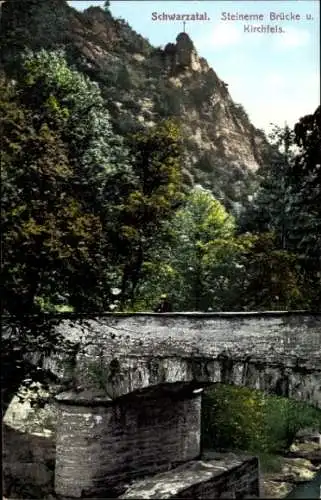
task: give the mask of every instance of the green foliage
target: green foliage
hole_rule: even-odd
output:
[[[291,222],[291,214],[290,210],[292,198],[291,199],[290,172],[294,156],[293,147],[293,133],[287,126],[283,129],[276,127],[271,136],[271,137],[278,152],[269,164],[263,166],[259,172],[262,177],[262,181],[248,215],[247,228],[253,231],[266,232],[275,231],[281,248],[288,249],[288,233]]]
[[[217,449],[239,449],[257,451],[258,445],[262,446],[262,451],[266,451],[268,444],[266,438],[263,406],[264,408],[264,400],[261,393],[253,391],[247,388],[240,388],[232,386],[217,385],[204,396],[202,416],[202,425],[204,444],[205,446]]]
[[[289,399],[277,397],[269,397],[267,401],[265,416],[267,434],[272,437],[270,445],[270,451],[274,453],[279,453],[288,450],[294,439],[296,434],[300,429],[309,428],[315,428],[321,430],[321,412],[317,409],[300,402]]]
[[[302,292],[301,281],[296,265],[296,256],[285,250],[280,250],[274,235],[270,233],[255,235],[248,234],[237,236],[235,232],[235,222],[220,203],[207,191],[197,188],[190,192],[183,207],[179,209],[170,223],[170,240],[159,240],[160,249],[157,260],[144,263],[145,280],[141,287],[146,297],[153,295],[155,301],[155,295],[165,292],[170,295],[175,310],[217,310],[273,310],[296,309],[304,306],[304,296]],[[144,306],[151,307],[151,301],[147,301]]]
[[[181,189],[180,154],[181,143],[177,126],[170,122],[164,122],[156,128],[129,138],[127,148],[121,139],[114,134],[99,88],[86,77],[69,67],[62,52],[49,53],[41,51],[35,54],[27,51],[15,90],[16,106],[27,110],[34,128],[35,144],[31,149],[36,155],[42,154],[41,160],[37,160],[50,174],[50,181],[60,186],[54,189],[51,184],[45,189],[46,194],[52,192],[63,201],[61,208],[56,204],[47,205],[51,196],[43,198],[44,181],[35,167],[33,182],[39,184],[27,204],[35,202],[41,209],[41,216],[44,222],[40,223],[35,215],[23,223],[23,231],[33,235],[29,251],[33,253],[38,274],[32,275],[36,290],[28,289],[31,303],[53,308],[56,302],[46,281],[39,292],[38,285],[43,281],[41,269],[48,266],[56,278],[50,278],[50,286],[56,290],[56,295],[68,296],[68,305],[77,310],[106,309],[111,299],[109,288],[110,284],[121,286],[121,300],[123,307],[128,300],[132,301],[143,272],[145,260],[150,261],[157,237],[161,232],[166,233],[164,221],[168,221],[182,198]],[[27,188],[26,178],[28,166],[26,148],[19,145],[24,161],[21,182]],[[24,205],[19,208],[14,205],[14,198],[8,194],[7,198],[13,205],[13,214],[20,220]],[[51,150],[46,151],[49,143],[53,149],[53,140],[60,141],[55,148],[62,159],[58,161]],[[12,152],[8,150],[8,169],[12,169],[18,176],[18,171],[14,166]],[[18,183],[16,178],[12,184],[8,183],[7,189],[13,189]],[[4,172],[4,181],[12,175],[9,170]],[[41,254],[45,254],[42,267],[38,261]],[[45,148],[37,145],[42,137]],[[45,249],[38,251],[39,240]],[[51,139],[53,128],[58,136]],[[61,278],[57,273],[58,257]],[[55,258],[53,266],[51,248]],[[28,277],[32,273],[28,264]]]
[[[321,232],[320,189],[320,168],[321,156],[319,144],[321,135],[320,107],[316,112],[301,119],[292,132],[287,126],[283,130],[277,128],[274,133],[274,141],[278,151],[274,160],[261,171],[262,183],[252,205],[245,215],[246,221],[241,221],[243,229],[260,233],[269,231],[274,234],[274,254],[273,258],[282,259],[282,264],[278,273],[284,272],[284,265],[287,270],[285,274],[289,282],[287,292],[283,288],[284,304],[288,309],[299,305],[304,308],[321,308],[321,247],[320,236]]]
[[[130,164],[130,158],[122,140],[114,134],[99,88],[86,77],[69,68],[62,53],[49,53],[42,51],[36,54],[27,51],[17,81],[12,81],[3,75],[1,79],[1,122],[2,142],[1,161],[3,252],[2,257],[3,294],[1,303],[2,311],[10,315],[12,321],[17,321],[16,335],[6,338],[2,359],[4,366],[4,390],[10,400],[11,389],[27,374],[33,371],[24,358],[27,352],[49,352],[64,344],[58,341],[53,329],[55,323],[49,320],[39,321],[29,314],[65,309],[84,312],[106,310],[114,300],[111,288],[118,279],[115,258],[117,251],[111,238],[110,229],[113,225],[112,217],[117,209],[123,189],[134,177]]]
[[[156,255],[154,251],[159,241],[160,233],[165,239],[168,229],[166,224],[172,216],[176,208],[182,201],[181,186],[181,173],[180,158],[181,146],[179,129],[176,124],[170,121],[165,121],[158,126],[141,133],[136,134],[129,139],[129,147],[133,160],[132,164],[136,179],[119,209],[119,218],[118,239],[125,258],[122,267],[122,300],[123,306],[129,299],[133,307],[135,295],[138,290],[138,286],[148,266],[147,262],[154,259]]]
[[[172,249],[171,264],[176,274],[176,282],[172,295],[177,308],[184,310],[207,310],[211,305],[210,284],[205,279],[204,263],[208,261],[208,250],[210,243],[219,239],[226,241],[233,236],[234,226],[233,218],[226,212],[224,207],[207,191],[197,188],[189,194],[185,206],[177,212],[171,228],[175,236],[175,243]]]
[[[3,153],[4,168],[2,174],[4,205],[4,229],[6,233],[5,275],[8,285],[7,301],[3,306],[7,311],[17,303],[12,298],[12,292],[19,302],[29,304],[20,309],[26,312],[34,307],[36,297],[46,297],[45,302],[55,303],[55,296],[68,294],[68,303],[76,309],[105,309],[110,299],[108,288],[110,247],[107,222],[113,200],[118,200],[117,189],[110,190],[112,183],[131,176],[127,153],[120,138],[114,135],[99,89],[85,77],[68,67],[62,53],[49,53],[42,51],[36,54],[29,52],[25,56],[20,79],[15,86],[5,83],[6,95],[3,105],[5,113],[3,123],[5,146]]]
[[[206,252],[203,259],[203,265],[204,281],[210,301],[210,308],[215,311],[247,310],[247,297],[244,290],[248,282],[248,278],[246,268],[246,255],[253,246],[254,236],[248,235],[239,237],[235,236],[223,239],[219,238],[210,242],[206,246]]]
[[[144,279],[140,289],[139,302],[149,309],[154,306],[160,294],[166,292],[170,297],[175,310],[207,310],[213,303],[212,289],[213,285],[207,278],[209,247],[215,241],[219,241],[227,247],[230,245],[229,238],[232,238],[234,227],[233,218],[226,212],[224,208],[210,193],[200,189],[195,189],[189,193],[184,203],[174,216],[163,225],[162,231],[155,236],[155,245],[152,258],[143,263]]]
[[[309,427],[321,429],[321,411],[304,404],[293,400],[265,395],[261,392],[245,388],[218,384],[204,394],[202,412],[202,422],[203,442],[204,446],[216,449],[238,449],[260,454],[264,462],[264,468],[274,469],[277,465],[276,454],[287,452],[298,430]]]
[[[253,244],[245,253],[243,257],[244,272],[246,277],[243,283],[244,299],[244,304],[247,310],[285,310],[298,309],[304,306],[304,298],[301,286],[300,277],[296,266],[297,260],[295,255],[285,250],[280,249],[273,234],[269,233],[263,233],[263,234],[252,237]]]
[[[296,125],[294,129],[294,138],[296,146],[299,147],[299,152],[295,159],[291,174],[293,196],[296,201],[291,208],[294,213],[293,219],[295,223],[291,235],[291,244],[299,257],[302,273],[305,279],[305,286],[309,290],[310,306],[319,311],[321,304],[321,205],[320,201],[321,193],[321,150],[320,146],[321,138],[321,110],[320,105],[314,114],[303,117]]]
[[[87,177],[86,191],[93,191],[95,196],[103,191],[104,180],[108,178],[106,174],[112,174],[121,169],[129,169],[127,154],[122,139],[114,134],[111,124],[109,114],[106,108],[98,85],[68,66],[63,52],[51,52],[41,51],[37,53],[27,52],[23,65],[19,89],[22,102],[32,103],[33,108],[40,112],[39,120],[51,122],[53,126],[61,126],[63,140],[68,145],[69,153],[74,162],[78,162],[83,183]],[[63,123],[57,121],[57,108],[59,104],[65,116]],[[43,105],[49,101],[55,102],[55,106]],[[95,180],[94,186],[90,183]]]
[[[3,114],[2,126],[4,133],[2,155],[2,174],[3,244],[3,274],[6,291],[2,305],[5,311],[13,313],[20,310],[21,314],[33,311],[35,297],[42,294],[53,299],[65,291],[66,283],[71,277],[81,256],[86,262],[86,249],[93,244],[100,226],[99,220],[84,210],[80,201],[76,199],[70,189],[72,171],[66,149],[60,136],[44,124],[37,130],[33,125],[33,113],[15,100],[16,94],[9,84],[3,82],[5,99],[1,103]]]

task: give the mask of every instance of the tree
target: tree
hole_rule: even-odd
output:
[[[58,303],[65,302],[76,311],[104,311],[114,299],[111,289],[115,281],[115,263],[112,258],[116,253],[108,228],[112,227],[115,202],[119,202],[118,195],[133,176],[126,150],[121,139],[114,134],[98,87],[87,78],[68,67],[62,53],[49,53],[42,51],[36,54],[29,52],[23,58],[18,80],[12,81],[4,76],[1,81],[2,92],[1,103],[2,160],[3,258],[2,275],[4,279],[2,312],[10,315],[7,331],[12,331],[5,338],[3,383],[8,401],[17,384],[32,368],[25,360],[27,354],[34,351],[47,353],[63,346],[54,334],[54,321],[32,314],[47,311],[56,311]],[[13,385],[13,371],[16,381]]]
[[[220,238],[210,241],[205,247],[205,251],[203,261],[203,268],[204,282],[208,297],[209,304],[212,310],[217,311],[234,311],[246,309],[246,296],[244,291],[247,284],[246,254],[253,245],[254,237],[249,234],[240,236],[232,235],[228,238]]]
[[[81,260],[88,271],[92,268],[88,254],[95,251],[96,241],[99,241],[100,225],[99,219],[87,212],[70,190],[70,183],[72,172],[65,147],[58,133],[44,124],[37,130],[33,125],[33,113],[19,103],[15,90],[10,83],[2,79],[1,85],[2,97],[0,104],[2,120],[1,124],[2,140],[1,176],[2,200],[2,275],[3,281],[1,313],[10,315],[7,326],[4,319],[2,359],[2,375],[3,405],[9,404],[13,394],[24,377],[32,375],[43,376],[41,370],[36,371],[25,357],[38,352],[47,353],[57,346],[57,337],[52,329],[56,322],[32,315],[41,311],[39,299],[45,297],[49,309],[58,302],[60,297],[73,290],[71,285]]]
[[[246,278],[243,284],[242,304],[245,310],[289,310],[304,308],[305,304],[305,298],[302,289],[302,282],[297,267],[297,258],[295,254],[281,248],[278,240],[273,233],[263,233],[258,235],[253,236],[252,245],[244,252],[242,261]]]
[[[204,393],[203,400],[202,423],[202,438],[205,446],[219,450],[233,450],[237,449],[261,455],[260,460],[264,468],[278,465],[277,470],[280,470],[280,464],[275,463],[275,454],[283,454],[288,452],[297,431],[302,428],[310,427],[321,428],[320,411],[300,402],[285,398],[267,395],[261,392],[244,387],[237,387],[229,385],[217,384]]]
[[[108,288],[111,254],[115,253],[109,240],[109,229],[112,225],[112,207],[117,201],[122,182],[133,176],[126,149],[121,138],[117,137],[114,133],[98,86],[85,77],[69,67],[62,52],[52,52],[41,51],[36,54],[28,51],[23,61],[20,80],[16,83],[16,91],[21,105],[29,108],[36,133],[44,127],[48,127],[58,131],[71,170],[69,178],[65,180],[74,200],[73,205],[69,207],[74,213],[78,204],[88,213],[87,230],[92,226],[93,237],[95,244],[86,252],[86,244],[76,245],[74,256],[78,258],[79,264],[69,270],[73,274],[69,302],[75,309],[90,310],[106,309],[111,298]],[[95,227],[100,227],[99,238],[95,233]],[[34,147],[36,155],[38,149]],[[91,217],[96,223],[91,222]],[[88,266],[85,265],[86,258]]]
[[[3,259],[3,266],[2,270],[5,283],[5,292],[2,303],[3,310],[11,314],[28,314],[36,311],[36,297],[45,296],[51,301],[55,301],[55,297],[66,290],[68,278],[75,270],[74,266],[79,258],[79,245],[92,245],[99,231],[100,221],[91,214],[84,211],[81,202],[75,198],[71,190],[72,169],[70,165],[66,148],[58,133],[51,130],[45,122],[37,129],[33,124],[33,112],[20,104],[11,85],[3,82],[5,99],[0,103],[4,116],[2,123],[3,140],[2,159]]]
[[[207,281],[205,268],[208,263],[208,250],[210,243],[219,239],[226,241],[232,237],[234,230],[234,220],[225,210],[223,206],[213,197],[211,193],[200,188],[195,188],[187,197],[185,206],[178,211],[172,223],[172,230],[175,242],[171,249],[169,263],[176,278],[172,284],[172,290],[166,290],[172,294],[176,307],[185,310],[206,310],[213,306],[211,291],[212,285]]]
[[[321,303],[321,205],[320,201],[321,195],[321,111],[319,105],[315,113],[302,118],[294,127],[295,143],[299,149],[291,173],[293,195],[295,199],[293,210],[295,214],[295,225],[292,232],[292,245],[299,257],[301,268],[305,276],[306,284],[311,296],[311,306],[320,309]]]
[[[286,249],[288,245],[288,234],[291,223],[291,213],[290,208],[292,199],[291,195],[290,172],[294,159],[293,142],[294,134],[287,125],[283,129],[276,126],[270,136],[276,149],[271,161],[260,169],[259,174],[263,179],[250,207],[241,223],[243,229],[258,232],[265,232],[274,231],[277,237],[280,241],[281,248]]]
[[[293,275],[300,274],[299,284],[305,296],[304,307],[320,307],[321,245],[320,235],[321,231],[320,196],[320,129],[320,110],[318,109],[313,115],[309,115],[301,119],[292,132],[287,126],[283,129],[276,129],[274,137],[275,143],[279,150],[279,155],[277,161],[273,161],[260,172],[263,177],[260,189],[255,198],[252,207],[247,212],[245,225],[243,220],[243,228],[258,233],[270,232],[274,234],[274,250],[288,251],[288,262],[292,261]]]
[[[118,222],[116,227],[118,244],[123,250],[121,261],[122,274],[121,291],[121,300],[123,307],[129,302],[133,306],[139,283],[143,279],[144,271],[144,263],[149,262],[155,254],[155,247],[160,238],[168,238],[168,221],[173,215],[176,208],[180,205],[182,198],[180,157],[181,153],[181,142],[179,128],[174,122],[166,121],[143,133],[138,133],[128,139],[129,150],[133,158],[132,164],[135,175],[135,180],[129,187],[127,195],[119,206],[119,213]]]
[[[243,388],[220,384],[216,384],[212,389],[207,391],[204,395],[202,418],[203,437],[204,445],[207,447],[223,450],[240,449],[254,452],[261,451],[265,451],[268,442],[268,438],[265,427],[264,400],[263,394],[258,391],[254,391],[248,388]]]

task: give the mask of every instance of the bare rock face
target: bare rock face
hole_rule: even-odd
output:
[[[291,445],[289,453],[289,457],[299,458],[303,458],[308,460],[312,463],[321,467],[321,445],[315,442],[311,441],[302,442],[296,441]]]
[[[229,208],[236,208],[245,203],[257,186],[256,170],[271,158],[273,151],[263,132],[253,126],[242,106],[233,102],[226,84],[197,52],[192,41],[186,33],[179,33],[175,43],[168,43],[164,49],[154,47],[144,38],[133,30],[125,20],[113,18],[109,11],[104,11],[98,7],[92,7],[81,13],[68,6],[65,0],[26,0],[22,2],[4,2],[2,7],[1,28],[4,35],[1,44],[4,66],[8,72],[17,69],[16,59],[26,46],[34,50],[64,48],[70,62],[99,83],[114,123],[115,130],[122,135],[151,126],[164,118],[176,118],[181,125],[185,149],[183,168],[186,185],[200,184],[209,189]]]
[[[21,387],[18,393],[12,400],[3,418],[3,493],[9,500],[27,498],[34,499],[39,498],[49,500],[53,500],[55,457],[55,444],[57,409],[50,401],[40,407],[34,404],[41,399],[46,399],[50,394],[40,386],[38,391],[31,390],[38,385],[34,384],[28,389]]]
[[[289,493],[293,490],[293,486],[291,483],[285,482],[281,482],[270,480],[264,480],[264,497],[267,498],[286,498]]]

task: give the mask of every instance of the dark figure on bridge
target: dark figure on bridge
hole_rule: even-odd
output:
[[[161,295],[161,299],[159,305],[155,308],[154,312],[161,313],[172,312],[172,307],[170,302],[166,294]]]

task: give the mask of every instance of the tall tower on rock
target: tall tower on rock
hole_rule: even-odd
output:
[[[199,71],[201,67],[201,63],[196,50],[192,41],[187,33],[181,31],[176,38],[176,44],[170,43],[166,45],[164,50],[165,62],[165,66],[173,73],[185,69],[190,69],[195,71]]]
[[[193,57],[197,56],[195,48],[192,41],[186,32],[180,32],[176,38],[176,64],[185,67],[189,67],[192,65]]]

